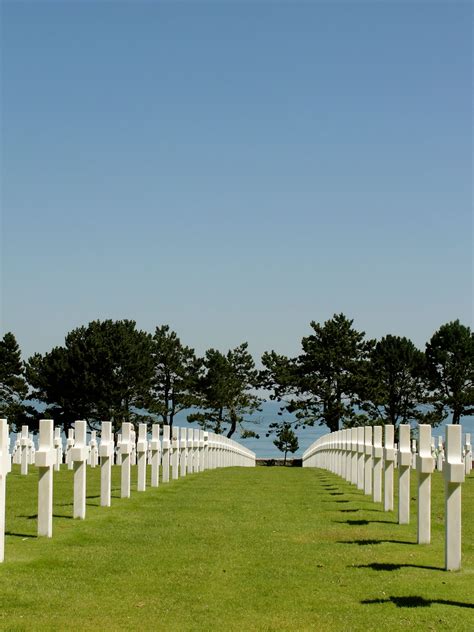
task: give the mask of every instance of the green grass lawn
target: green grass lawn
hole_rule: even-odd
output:
[[[0,566],[0,630],[191,630],[214,631],[437,630],[474,631],[474,475],[463,486],[463,571],[452,573],[444,572],[443,479],[437,472],[433,477],[432,545],[416,546],[416,502],[412,502],[412,525],[396,525],[396,513],[387,513],[351,485],[324,470],[293,468],[233,468],[198,473],[142,493],[132,492],[131,499],[119,499],[120,468],[113,467],[113,507],[99,507],[99,469],[88,469],[87,520],[72,520],[72,471],[55,472],[53,539],[36,538],[37,475],[33,467],[30,475],[22,478],[16,465],[7,480],[7,513],[5,563]],[[412,475],[414,500],[416,475]]]

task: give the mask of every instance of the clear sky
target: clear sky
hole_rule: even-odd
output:
[[[62,2],[1,2],[2,250],[1,327],[14,332],[26,356],[62,343],[68,330],[98,318],[131,318],[148,331],[165,322],[200,353],[210,346],[225,350],[247,340],[256,359],[266,349],[295,355],[312,319],[321,322],[342,311],[372,338],[389,333],[409,336],[420,347],[442,323],[458,318],[472,324],[472,8],[469,2],[295,2]]]

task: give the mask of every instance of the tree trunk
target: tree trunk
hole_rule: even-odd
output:
[[[237,424],[237,416],[234,410],[232,409],[231,408],[230,415],[230,419],[231,423],[230,428],[227,434],[227,438],[231,438],[234,433],[235,433]]]
[[[287,452],[289,451],[285,450],[284,455],[284,466],[286,466]]]
[[[461,411],[456,409],[454,410],[453,411],[453,416],[452,423],[454,424],[458,424],[460,423]]]

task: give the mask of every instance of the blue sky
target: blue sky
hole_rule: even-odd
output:
[[[62,343],[68,330],[97,318],[131,318],[148,331],[165,322],[200,353],[211,346],[225,350],[247,340],[256,359],[267,349],[295,355],[312,319],[321,322],[342,311],[372,338],[389,333],[409,336],[420,347],[442,323],[458,318],[472,324],[472,10],[469,2],[290,3],[252,2],[3,2],[1,6],[2,28],[1,162],[2,252],[1,327],[14,332],[26,356]]]

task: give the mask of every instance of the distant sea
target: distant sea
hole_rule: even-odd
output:
[[[282,417],[278,415],[280,406],[277,402],[271,401],[267,401],[261,405],[262,412],[256,413],[252,416],[247,418],[253,422],[245,424],[245,428],[252,430],[260,435],[260,439],[248,438],[250,439],[240,439],[240,436],[235,436],[234,438],[256,453],[257,458],[277,458],[283,456],[274,445],[275,435],[265,436],[268,429],[269,424],[274,421],[280,421],[283,419],[293,420],[294,416],[287,413]],[[297,430],[296,432],[299,444],[299,450],[293,455],[288,455],[288,457],[301,457],[305,450],[318,438],[328,432],[327,426],[315,426]],[[463,433],[471,433],[471,442],[474,438],[474,416],[462,418],[461,423],[463,427]],[[175,423],[180,426],[185,425],[198,427],[196,424],[188,424],[186,417],[186,413],[184,412],[177,415]],[[433,436],[444,435],[444,425],[451,423],[451,416],[439,426],[433,428]]]

